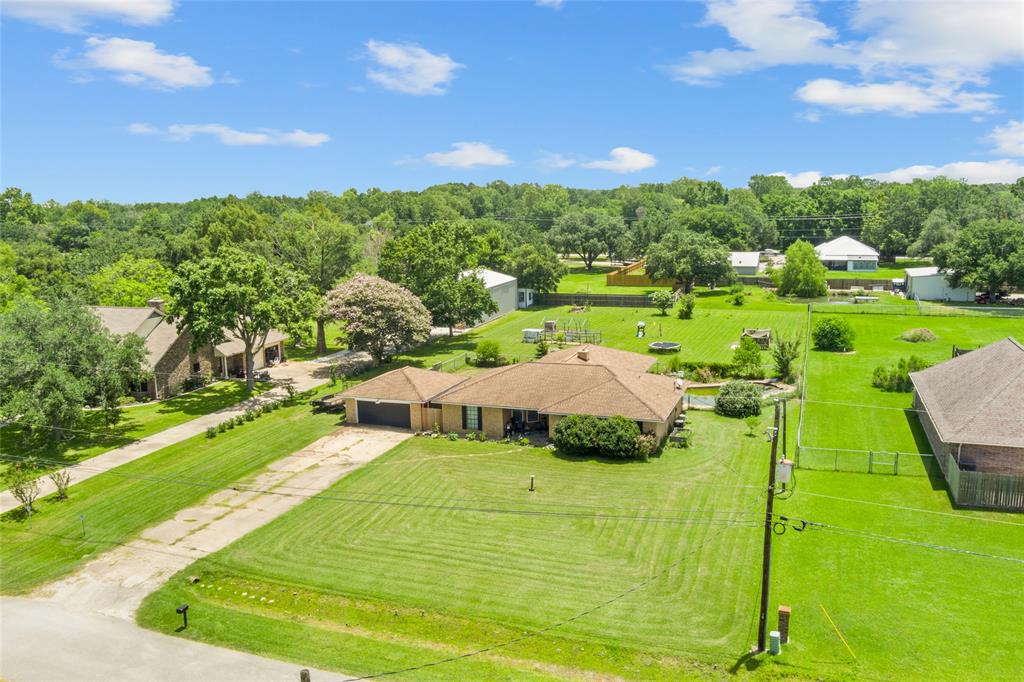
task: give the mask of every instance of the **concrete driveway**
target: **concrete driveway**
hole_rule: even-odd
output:
[[[248,481],[211,495],[198,505],[180,511],[173,518],[146,530],[137,538],[100,555],[72,575],[39,588],[30,598],[1,598],[0,678],[13,682],[40,680],[297,680],[299,666],[183,640],[134,626],[134,614],[143,599],[188,564],[224,547],[322,491],[353,470],[382,454],[412,436],[411,432],[364,426],[345,426],[305,448],[275,462]],[[346,677],[318,672],[312,680],[342,680]]]
[[[154,434],[65,468],[70,475],[72,485],[140,458],[158,450],[204,432],[209,426],[215,426],[248,410],[287,395],[285,388],[275,388],[260,395]],[[298,391],[304,391],[326,382],[329,371],[322,366],[309,362],[290,362],[271,370],[273,380],[291,380]],[[21,505],[8,490],[0,493],[0,513],[5,513]],[[40,497],[44,497],[56,491],[48,475],[40,478],[41,490]]]

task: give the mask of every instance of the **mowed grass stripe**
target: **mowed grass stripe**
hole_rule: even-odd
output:
[[[221,487],[246,479],[269,463],[303,447],[337,428],[337,415],[310,415],[306,400],[298,400],[294,406],[281,408],[210,439],[201,434],[70,487],[68,500],[58,502],[51,497],[36,503],[37,510],[30,523],[17,512],[7,513],[0,522],[0,588],[6,593],[19,593],[70,572],[90,556],[135,537],[142,530],[207,497]],[[84,517],[85,533],[83,538],[80,516]]]

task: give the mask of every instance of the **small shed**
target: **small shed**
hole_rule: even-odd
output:
[[[906,295],[909,299],[915,297],[921,300],[929,300],[971,302],[975,300],[976,292],[971,288],[951,286],[947,278],[947,273],[943,272],[936,266],[905,269]]]
[[[763,349],[767,349],[770,347],[771,335],[771,328],[747,328],[749,329],[744,329],[741,335],[741,340],[744,338],[751,338]]]
[[[734,271],[738,275],[754,276],[758,273],[761,252],[756,251],[750,252],[742,252],[734,251],[730,253],[730,263]]]
[[[519,305],[518,291],[519,292],[517,279],[510,275],[484,268],[480,268],[473,270],[468,270],[462,273],[462,277],[475,276],[482,280],[486,289],[497,305],[498,311],[483,318],[480,322],[485,322],[516,310]]]

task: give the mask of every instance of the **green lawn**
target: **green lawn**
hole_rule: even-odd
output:
[[[880,262],[876,271],[828,271],[827,279],[864,279],[881,280],[902,279],[906,276],[904,272],[906,268],[931,266],[932,262],[928,260],[921,260],[903,259],[894,263]]]
[[[863,314],[838,316],[850,322],[856,334],[854,354],[841,354],[810,350],[802,445],[811,447],[914,452],[931,452],[915,414],[904,409],[911,406],[911,394],[886,392],[871,386],[872,373],[876,366],[893,364],[900,358],[913,354],[935,363],[950,359],[953,345],[972,348],[1010,336],[1024,337],[1024,322],[1018,319],[973,317],[963,318]],[[938,337],[935,341],[920,343],[903,342],[899,337],[904,331],[922,327],[930,329]],[[863,460],[862,455],[850,455],[852,459]],[[813,320],[824,317],[816,313]]]
[[[290,360],[305,361],[311,360],[320,356],[316,352],[315,344],[316,340],[315,333],[315,323],[310,321],[310,329],[313,336],[302,346],[297,345],[293,338],[285,342],[285,358]],[[344,348],[344,334],[341,322],[332,320],[325,325],[325,338],[327,346],[327,354],[335,352]]]
[[[619,675],[633,679],[679,679],[733,664],[753,642],[762,511],[758,487],[767,464],[764,439],[747,437],[744,423],[705,413],[692,415],[697,440],[690,450],[671,449],[648,463],[565,459],[546,449],[415,438],[337,483],[325,493],[184,571],[145,603],[137,618],[147,627],[172,634],[178,624],[172,605],[190,603],[190,627],[180,635],[311,665],[365,674],[418,665],[505,641],[581,614],[649,579],[644,587],[550,632],[477,657],[402,676],[407,679],[533,679]],[[536,475],[537,492],[527,491],[529,476]],[[190,575],[200,575],[200,584],[188,584]]]
[[[601,331],[603,345],[651,355],[652,359],[667,360],[667,356],[649,353],[648,345],[652,341],[679,341],[682,345],[679,355],[684,361],[725,363],[732,359],[731,345],[737,343],[744,327],[771,327],[776,334],[803,334],[806,318],[806,307],[784,303],[766,303],[740,307],[719,305],[715,296],[716,303],[705,305],[699,302],[693,320],[681,320],[673,315],[661,316],[656,309],[596,307],[585,313],[570,313],[568,307],[550,307],[519,310],[451,339],[443,339],[399,356],[396,360],[428,367],[435,363],[474,350],[478,342],[485,339],[497,341],[506,357],[525,361],[533,359],[536,345],[522,341],[522,328],[543,328],[545,320],[559,320],[560,324],[586,324],[589,329]],[[646,338],[636,338],[637,324],[640,320],[646,322]]]
[[[1014,562],[850,536],[823,529],[775,536],[772,605],[787,604],[793,608],[793,643],[767,667],[769,672],[812,673],[825,679],[954,680],[1020,680],[1018,645],[1024,634],[1018,598],[1024,575],[1024,520],[1020,515],[952,509],[942,479],[798,470],[794,496],[775,505],[779,514],[920,542],[1015,558]],[[844,635],[856,657],[851,656],[824,615],[822,605]]]
[[[582,264],[568,264],[568,273],[560,280],[557,290],[560,293],[622,294],[645,295],[660,289],[667,289],[667,287],[621,286],[610,286],[606,284],[606,275],[619,267],[594,265],[589,272]]]
[[[167,400],[123,409],[121,421],[114,425],[106,425],[101,411],[88,411],[72,438],[57,444],[27,438],[24,430],[15,424],[0,428],[4,454],[19,457],[34,456],[68,465],[80,462],[126,444],[237,403],[249,396],[243,381],[221,381],[203,389]],[[0,462],[0,475],[9,466],[10,462]],[[269,387],[257,385],[257,394]]]
[[[19,593],[70,572],[90,556],[135,537],[143,529],[173,516],[177,511],[259,471],[269,463],[299,449],[337,428],[338,415],[312,415],[306,400],[297,400],[295,405],[279,409],[211,438],[198,435],[70,487],[68,500],[57,501],[51,497],[36,503],[36,513],[27,521],[20,509],[0,516],[0,589],[5,593]],[[86,532],[83,538],[80,516],[84,516]],[[325,386],[319,393],[335,390]]]

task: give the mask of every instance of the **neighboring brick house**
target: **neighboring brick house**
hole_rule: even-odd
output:
[[[121,307],[97,306],[93,308],[104,326],[111,332],[118,335],[134,334],[144,339],[148,364],[153,377],[142,382],[132,394],[139,398],[163,399],[180,393],[183,385],[191,375],[203,375],[207,377],[219,372],[220,365],[212,347],[205,346],[193,351],[191,347],[192,336],[187,332],[179,333],[175,325],[165,318],[162,299],[152,299],[147,307]]]
[[[1024,345],[1012,338],[1008,338],[910,375],[914,388],[914,404],[937,461],[957,502],[965,505],[992,507],[1024,511]]]
[[[593,345],[587,345],[553,352],[540,360],[496,368],[471,377],[466,377],[409,367],[398,369],[362,383],[340,394],[339,399],[345,399],[347,420],[352,423],[391,425],[419,430],[433,428],[435,423],[444,432],[480,431],[492,438],[503,438],[507,424],[513,421],[546,431],[552,437],[559,418],[574,414],[587,414],[600,417],[623,416],[636,421],[642,432],[664,439],[682,408],[683,385],[675,379],[647,372],[655,361],[650,356]]]
[[[244,377],[243,342],[232,335],[225,341],[214,347],[206,345],[192,351],[192,335],[188,332],[179,332],[174,324],[166,319],[162,299],[151,299],[146,307],[126,307],[94,306],[93,309],[106,329],[117,335],[134,334],[144,339],[148,364],[153,377],[142,382],[132,394],[139,398],[163,399],[178,394],[190,376]],[[254,368],[259,369],[283,361],[284,334],[276,330],[270,330],[264,344],[254,352]]]

